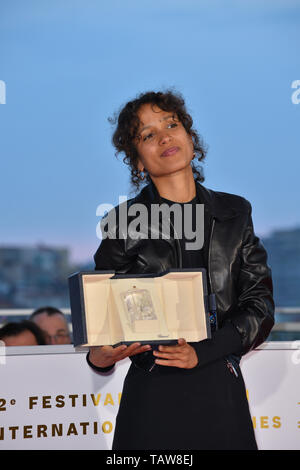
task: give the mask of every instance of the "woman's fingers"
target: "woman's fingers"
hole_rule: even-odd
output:
[[[155,363],[159,365],[166,366],[170,366],[189,369],[194,367],[198,364],[198,359],[195,351],[193,347],[186,343],[185,339],[182,338],[178,340],[178,344],[174,346],[159,346],[159,350],[152,352],[156,358]]]
[[[178,360],[182,359],[183,355],[183,353],[177,352],[171,353],[173,352],[164,352],[154,351],[153,353],[155,357],[165,359],[170,359]]]
[[[139,354],[141,353],[152,349],[150,345],[144,345],[142,346],[141,346],[134,351],[134,352],[130,354],[131,356],[134,355]]]
[[[159,351],[162,352],[176,353],[183,350],[184,347],[187,346],[185,339],[181,338],[179,339],[178,340],[178,344],[177,344],[173,346],[166,346],[160,345],[159,347]]]
[[[156,358],[155,363],[159,365],[171,367],[186,368],[184,363],[182,361],[178,360],[167,360],[157,359]]]
[[[153,351],[153,356],[154,354],[156,364],[164,366],[184,368],[191,368],[196,366],[198,361],[195,351],[183,338],[179,338],[178,344],[171,346],[166,346],[160,345],[158,350]],[[101,354],[106,363],[115,363],[126,358],[127,357],[132,356],[151,350],[151,345],[142,345],[138,342],[137,342],[129,345],[130,346],[122,345],[115,348],[111,346],[103,346],[101,349]]]
[[[121,345],[115,348],[107,345],[99,347],[99,346],[90,348],[90,361],[95,365],[99,367],[105,367],[110,366],[123,359],[127,357],[141,353],[151,349],[150,345],[142,345],[136,342],[128,346],[124,345]]]
[[[139,343],[134,343],[128,346],[124,345],[114,349],[117,351],[115,355],[115,360],[121,360],[127,357],[135,355],[146,351],[151,349],[151,345],[142,345]]]

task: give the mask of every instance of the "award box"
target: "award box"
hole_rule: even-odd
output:
[[[137,341],[143,344],[170,344],[177,343],[178,338],[184,338],[189,342],[197,342],[211,337],[211,333],[209,317],[206,270],[201,268],[196,270],[170,270],[159,275],[117,275],[112,271],[90,271],[73,273],[69,278],[69,287],[74,346],[92,346],[130,344]]]

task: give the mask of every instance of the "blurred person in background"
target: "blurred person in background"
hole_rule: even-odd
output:
[[[24,320],[20,322],[11,322],[4,325],[0,330],[0,339],[4,342],[6,346],[24,346],[39,345],[43,345],[47,344],[45,337],[41,329],[36,324],[28,320]]]
[[[51,345],[60,344],[71,344],[71,338],[69,329],[67,321],[63,312],[56,308],[52,307],[41,307],[32,313],[29,319],[41,328],[44,333],[46,339],[46,343]]]

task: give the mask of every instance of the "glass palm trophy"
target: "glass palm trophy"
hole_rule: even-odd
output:
[[[120,294],[121,296],[126,315],[127,323],[133,333],[152,333],[157,334],[159,331],[158,337],[165,338],[169,337],[169,333],[164,318],[158,315],[155,311],[150,292],[146,289],[140,289],[135,286]]]

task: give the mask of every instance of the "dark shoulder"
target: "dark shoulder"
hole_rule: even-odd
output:
[[[197,192],[199,196],[200,201],[206,205],[210,210],[212,214],[221,219],[225,219],[233,216],[239,214],[247,214],[251,213],[251,205],[249,201],[244,197],[239,195],[221,191],[217,191],[207,188],[202,185],[198,183],[197,186]]]
[[[221,201],[239,210],[247,211],[251,208],[251,204],[245,197],[235,194],[224,192],[218,191],[214,191],[216,200]]]

